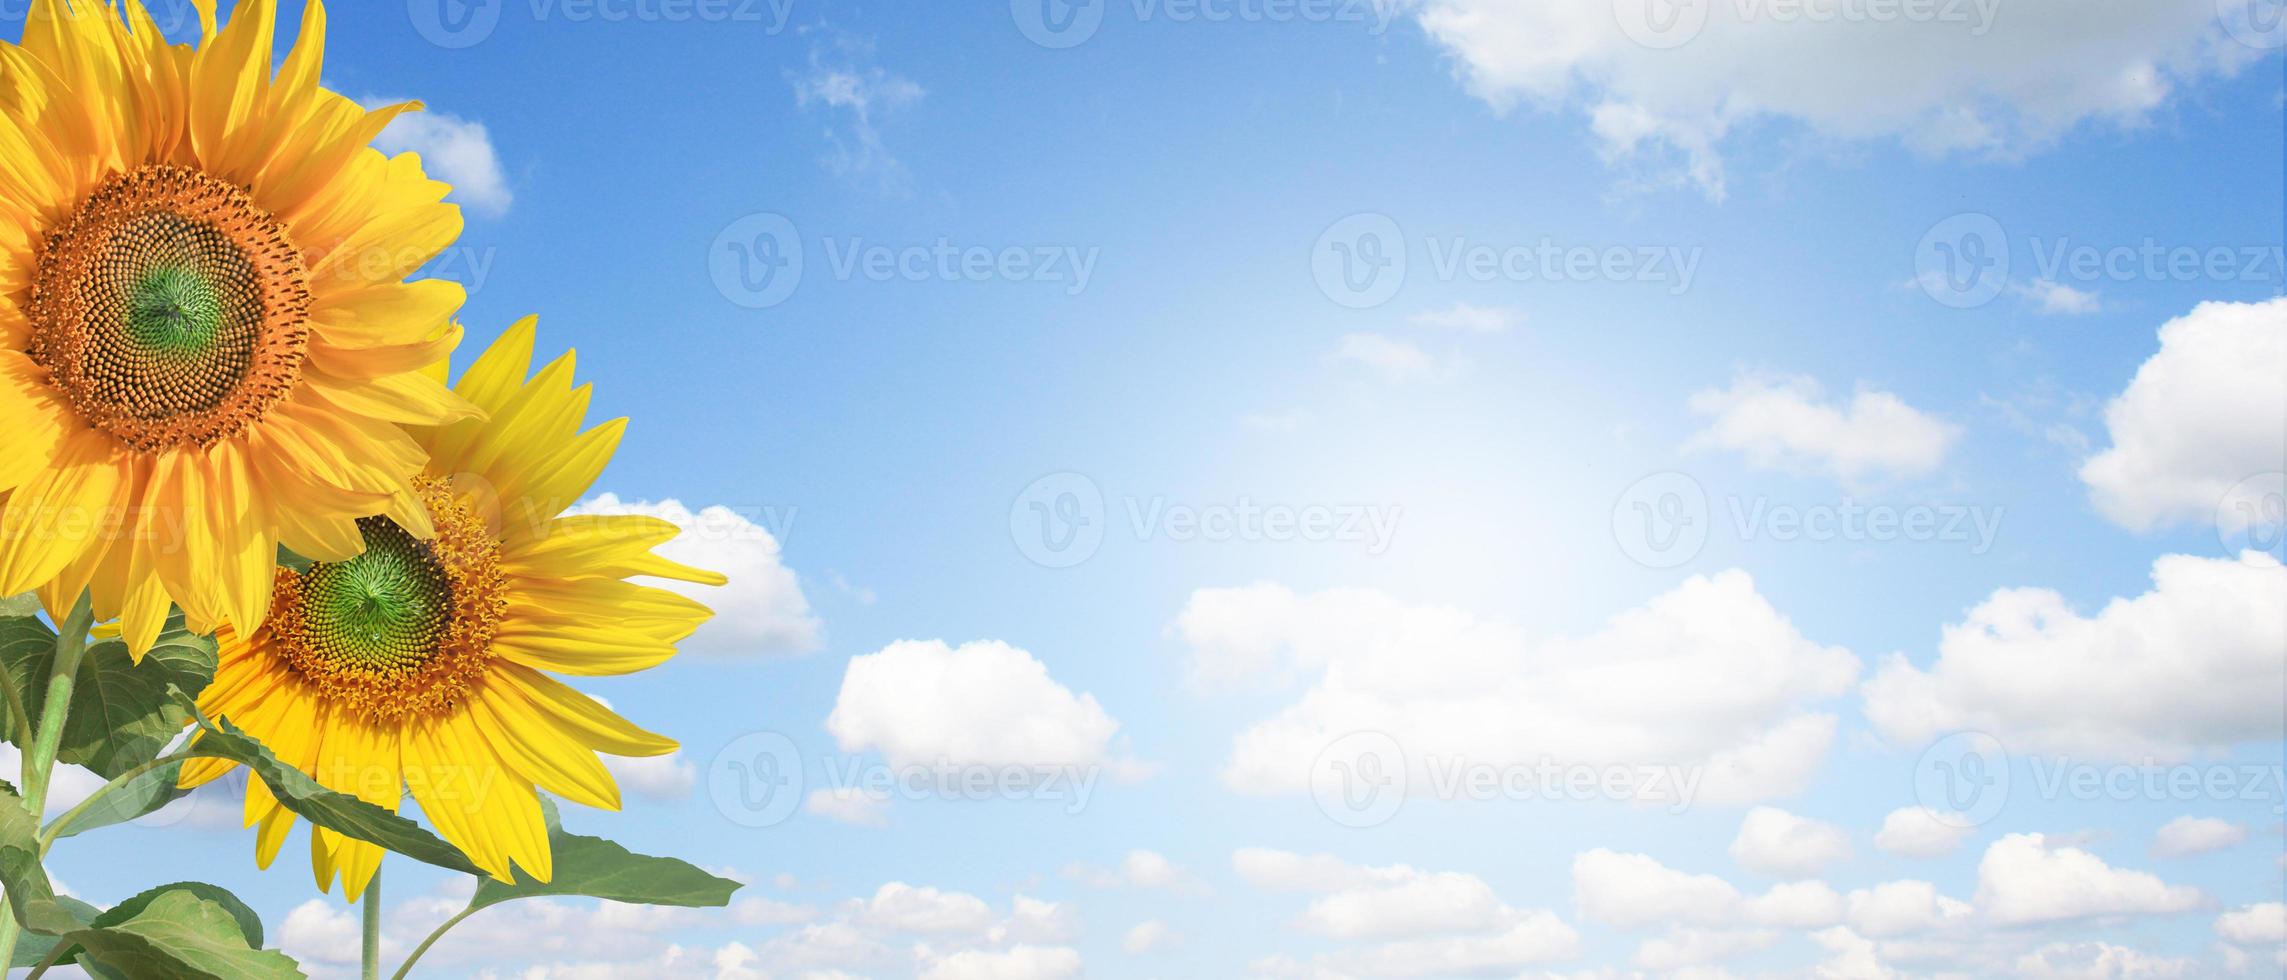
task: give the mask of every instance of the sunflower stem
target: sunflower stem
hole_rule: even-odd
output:
[[[93,616],[91,595],[83,591],[69,614],[58,625],[55,652],[48,688],[34,742],[24,752],[20,776],[24,804],[36,825],[43,819],[49,778],[60,743],[74,679],[87,644]],[[0,968],[12,961],[22,933],[13,915],[0,917]]]
[[[362,980],[379,980],[380,969],[381,915],[381,870],[377,865],[362,898]]]
[[[405,980],[420,957],[430,948],[451,928],[475,913],[478,909],[471,905],[440,924],[415,947],[392,976],[390,980]]]

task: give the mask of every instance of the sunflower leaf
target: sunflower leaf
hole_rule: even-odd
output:
[[[80,946],[79,961],[92,974],[107,977],[164,977],[188,980],[283,980],[305,976],[293,959],[277,951],[258,949],[248,935],[244,919],[252,915],[239,900],[216,887],[196,884],[166,886],[128,900],[142,903],[122,916],[109,911],[97,919],[100,924],[71,933],[63,938]]]
[[[61,823],[53,828],[58,839],[137,819],[156,812],[171,803],[188,795],[189,791],[177,787],[180,763],[172,763],[145,773],[98,797],[88,809],[69,816],[69,823]]]
[[[57,758],[111,778],[155,758],[188,722],[189,716],[167,693],[171,685],[194,695],[211,681],[217,664],[214,640],[189,633],[177,612],[139,665],[129,655],[125,643],[115,638],[91,644],[81,660]],[[0,666],[8,670],[29,716],[37,718],[43,710],[55,641],[54,633],[37,620],[0,620]]]
[[[329,790],[304,772],[281,762],[259,740],[237,728],[227,718],[209,721],[179,689],[173,693],[202,730],[187,749],[191,756],[221,759],[240,764],[261,780],[284,807],[313,824],[435,866],[481,876],[483,872],[457,848],[404,817],[350,795]]]
[[[84,927],[88,919],[79,912],[86,906],[57,896],[41,864],[36,822],[15,793],[0,794],[0,888],[5,888],[10,912],[27,932],[53,936],[73,932]]]
[[[517,868],[518,883],[510,885],[491,878],[482,878],[469,906],[472,911],[519,898],[542,896],[582,896],[624,903],[694,907],[722,907],[742,883],[715,876],[681,860],[636,854],[609,840],[566,832],[561,828],[555,808],[544,799],[554,868],[551,880],[537,883]]]
[[[14,618],[35,616],[43,610],[43,605],[35,594],[27,593],[0,598],[0,617]]]
[[[60,937],[27,930],[22,933],[9,969],[23,969],[33,967],[46,960],[57,944],[68,941]],[[53,901],[83,923],[91,921],[103,911],[77,899],[66,896],[56,896]]]

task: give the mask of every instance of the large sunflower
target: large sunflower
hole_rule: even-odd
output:
[[[222,633],[218,672],[200,700],[204,712],[227,717],[328,787],[394,810],[405,786],[437,829],[492,875],[511,882],[510,862],[540,881],[552,877],[551,858],[536,788],[582,804],[616,810],[619,792],[596,753],[651,757],[677,748],[546,674],[613,675],[654,667],[711,614],[705,606],[669,591],[623,581],[636,575],[721,585],[723,577],[656,556],[651,550],[679,533],[671,522],[644,516],[563,515],[607,464],[624,430],[624,418],[579,432],[590,391],[573,385],[570,352],[532,375],[533,319],[512,326],[463,376],[455,390],[490,414],[488,419],[415,432],[431,459],[418,487],[435,538],[426,542],[386,515],[359,521],[365,551],[350,560],[276,571],[272,619],[249,635]],[[315,828],[311,852],[319,886],[327,889],[338,871],[350,899],[361,894],[382,857],[378,847]],[[244,819],[257,830],[257,862],[267,868],[295,820],[258,781],[249,780]],[[180,783],[194,787],[227,771],[230,764],[202,759],[185,767]]]
[[[344,561],[360,553],[357,518],[382,512],[417,537],[432,533],[412,483],[423,453],[397,426],[441,424],[473,416],[474,409],[421,370],[455,345],[462,288],[445,280],[404,281],[459,234],[460,214],[411,153],[388,159],[368,144],[408,104],[372,111],[319,86],[325,17],[320,3],[308,3],[293,50],[273,76],[273,4],[243,0],[227,28],[217,31],[211,0],[196,0],[203,34],[199,45],[169,45],[139,2],[33,0],[20,46],[0,42],[0,432],[0,595],[37,589],[58,619],[88,589],[99,618],[119,617],[132,650],[148,648],[174,602],[201,632],[227,622],[249,630],[266,617],[277,544],[313,557]]]

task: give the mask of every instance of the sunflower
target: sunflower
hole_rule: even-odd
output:
[[[661,558],[651,550],[678,535],[675,524],[647,516],[564,515],[606,466],[624,430],[624,418],[579,432],[590,391],[572,383],[574,356],[568,353],[530,377],[534,320],[516,323],[464,373],[455,390],[488,413],[487,419],[415,431],[431,462],[416,482],[433,539],[424,539],[388,515],[358,521],[364,550],[351,559],[276,571],[270,621],[249,634],[222,632],[217,676],[199,699],[205,713],[227,717],[324,785],[394,811],[405,787],[438,830],[492,876],[512,882],[510,862],[538,881],[553,875],[538,789],[584,805],[617,810],[619,792],[597,755],[654,756],[675,750],[677,743],[639,728],[548,674],[617,675],[658,665],[711,614],[705,606],[667,590],[624,581],[639,576],[720,585],[724,577]],[[360,896],[382,857],[380,848],[315,827],[311,855],[321,890],[339,873],[347,898]],[[273,860],[295,819],[258,781],[249,781],[244,813],[263,868]],[[185,767],[179,782],[194,787],[228,771],[230,763],[201,759]]]
[[[272,3],[244,0],[227,27],[217,31],[211,0],[196,0],[203,32],[198,46],[169,44],[139,2],[33,0],[19,46],[0,42],[0,432],[0,595],[36,589],[58,619],[87,591],[99,619],[119,618],[132,651],[147,650],[175,603],[200,633],[226,623],[249,630],[266,618],[278,544],[315,559],[350,560],[364,547],[357,519],[380,513],[419,538],[433,533],[413,482],[424,456],[400,425],[438,425],[473,417],[475,409],[421,369],[442,359],[457,342],[458,284],[405,278],[458,236],[462,218],[412,153],[389,159],[368,145],[410,103],[372,111],[319,86],[325,19],[320,3],[308,3],[294,47],[274,76]]]

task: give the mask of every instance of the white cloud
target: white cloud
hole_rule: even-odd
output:
[[[2049,315],[2081,315],[2099,312],[2102,307],[2100,299],[2096,293],[2046,279],[2037,279],[2025,284],[2012,287],[2013,291],[2031,300],[2041,313]]]
[[[2159,329],[2160,348],[2104,410],[2112,446],[2087,460],[2079,472],[2100,512],[2122,526],[2141,532],[2181,521],[2226,520],[2225,532],[2241,530],[2245,513],[2259,513],[2264,486],[2242,482],[2287,466],[2287,297],[2258,303],[2204,303]]]
[[[1823,881],[1798,881],[1778,884],[1762,895],[1748,898],[1742,907],[1742,916],[1746,922],[1779,928],[1808,929],[1833,925],[1845,917],[1846,899]]]
[[[1914,478],[1929,475],[1941,465],[1960,432],[1958,427],[1915,409],[1892,393],[1861,386],[1846,405],[1826,402],[1818,382],[1806,377],[1766,377],[1744,374],[1736,377],[1729,389],[1706,389],[1689,398],[1691,411],[1710,418],[1709,427],[1694,437],[1692,446],[1717,448],[1742,453],[1756,466],[1799,472],[1823,472],[1850,484],[1879,476]]]
[[[486,127],[482,123],[431,110],[399,114],[375,139],[374,147],[389,156],[408,151],[418,154],[428,175],[453,186],[448,198],[486,216],[499,217],[507,212],[514,197]],[[368,106],[392,105],[408,100],[400,99],[369,98],[361,101]]]
[[[2196,888],[2169,885],[2149,873],[2112,868],[2094,855],[2077,848],[2052,844],[2039,833],[2008,835],[1990,845],[1979,865],[1975,907],[1994,923],[2009,925],[2060,921],[2099,916],[2180,913],[2198,908],[2205,899]]]
[[[2226,941],[2245,946],[2273,946],[2287,943],[2287,905],[2279,902],[2255,903],[2220,915],[2215,924],[2215,932]]]
[[[678,500],[628,501],[610,492],[575,505],[568,513],[651,516],[673,523],[684,532],[656,549],[657,553],[674,561],[723,574],[730,580],[722,588],[663,580],[653,583],[706,604],[716,614],[682,645],[689,652],[727,656],[768,656],[808,652],[820,646],[821,624],[813,615],[795,574],[783,564],[778,534],[751,519],[758,516],[775,522],[780,517],[775,509],[748,510],[717,504],[694,511]]]
[[[1668,973],[1739,957],[1771,947],[1781,936],[1772,930],[1726,930],[1676,929],[1663,936],[1647,939],[1638,948],[1631,960],[1637,967]]]
[[[678,751],[664,756],[635,758],[605,755],[601,759],[620,786],[648,799],[667,801],[688,797],[696,783],[695,767]]]
[[[1073,692],[1049,676],[1046,666],[1027,652],[998,641],[977,641],[952,648],[942,641],[898,641],[875,653],[851,657],[827,728],[846,752],[879,749],[893,765],[1023,766],[1045,768],[1094,765],[1108,761],[1108,746],[1119,725],[1090,694]]]
[[[1283,960],[1289,967],[1320,976],[1412,977],[1514,972],[1525,965],[1578,955],[1578,933],[1547,910],[1513,908],[1502,902],[1484,881],[1465,873],[1428,871],[1404,865],[1360,866],[1326,854],[1304,855],[1263,848],[1246,848],[1233,853],[1233,867],[1250,883],[1265,889],[1317,893],[1294,925],[1305,932],[1331,939],[1380,941],[1320,955],[1309,967]]]
[[[1415,326],[1477,334],[1495,334],[1504,332],[1524,321],[1525,315],[1520,311],[1504,307],[1482,307],[1463,302],[1457,302],[1450,307],[1421,311],[1408,316],[1408,323]]]
[[[2028,980],[2168,980],[2192,976],[2193,963],[2190,959],[2163,957],[2105,942],[2051,943],[2018,958],[2015,964],[2016,972]]]
[[[1613,619],[1589,638],[1529,641],[1521,628],[1445,606],[1409,604],[1375,591],[1350,589],[1300,595],[1275,584],[1195,591],[1173,627],[1190,649],[1192,674],[1208,685],[1287,674],[1315,677],[1299,701],[1239,734],[1222,779],[1239,792],[1262,795],[1308,791],[1311,768],[1332,741],[1350,732],[1387,732],[1407,756],[1409,792],[1428,793],[1436,786],[1427,761],[1458,758],[1493,766],[1540,764],[1659,768],[1670,778],[1633,787],[1639,800],[1747,802],[1800,790],[1823,761],[1834,734],[1835,717],[1806,710],[1809,704],[1849,690],[1859,666],[1848,650],[1810,643],[1758,594],[1745,572],[1695,578]]]
[[[1727,192],[1725,152],[1744,132],[1805,130],[1832,140],[1896,140],[1921,153],[2007,157],[2029,152],[2092,120],[2126,128],[2142,122],[2180,87],[2208,76],[2231,73],[2262,54],[2225,36],[2213,0],[2165,0],[2092,10],[2071,0],[1924,6],[1943,16],[1782,18],[1777,12],[1804,7],[1718,3],[1666,6],[1513,2],[1509,0],[1420,0],[1405,6],[1450,58],[1468,91],[1502,110],[1519,104],[1585,114],[1607,161],[1643,166],[1652,181],[1688,181],[1716,200]],[[1683,13],[1676,32],[1646,33],[1645,10]],[[1630,11],[1645,44],[1621,26]],[[1704,26],[1690,34],[1693,12],[1705,12]]]
[[[873,897],[866,902],[855,917],[868,923],[901,932],[925,934],[979,932],[991,923],[991,909],[982,899],[965,893],[945,891],[929,886],[914,886],[901,882],[889,882],[879,887]]]
[[[805,812],[843,823],[862,826],[884,826],[887,822],[885,811],[889,801],[887,797],[857,786],[838,786],[815,789],[806,795],[804,802]]]
[[[2001,589],[1943,632],[1937,662],[1926,671],[1895,655],[1863,686],[1866,716],[1888,737],[1909,747],[1957,730],[1990,732],[2012,751],[2049,751],[2115,759],[2156,755],[2178,758],[2194,750],[2282,737],[2281,689],[2287,685],[2287,621],[2277,614],[2287,600],[2287,568],[2259,553],[2240,560],[2164,555],[2153,566],[2154,589],[2134,599],[2115,599],[2092,617],[2081,616],[2055,591],[2037,588]]]
[[[293,908],[279,926],[277,940],[280,948],[289,952],[300,960],[332,964],[354,964],[360,961],[362,946],[361,924],[336,902],[320,899],[310,899]]]
[[[1137,924],[1126,931],[1122,939],[1122,950],[1129,955],[1138,956],[1162,949],[1173,942],[1173,934],[1165,922],[1153,918]]]
[[[1107,869],[1078,864],[1069,865],[1064,870],[1064,876],[1096,888],[1129,887],[1143,889],[1169,889],[1200,890],[1203,886],[1164,856],[1154,851],[1137,849],[1126,852],[1117,868]]]
[[[1572,868],[1576,904],[1583,919],[1623,928],[1663,923],[1682,923],[1706,926],[1724,926],[1736,920],[1741,895],[1733,885],[1716,875],[1687,873],[1666,867],[1647,855],[1615,852],[1600,848],[1577,855]]]
[[[1748,812],[1729,852],[1742,868],[1779,878],[1806,878],[1820,875],[1827,866],[1851,857],[1852,849],[1848,833],[1832,824],[1799,816],[1774,807],[1758,806]]]
[[[1366,332],[1352,332],[1339,338],[1332,356],[1338,360],[1351,362],[1369,369],[1387,383],[1400,384],[1438,380],[1451,372],[1451,366],[1413,344],[1378,334]]]
[[[882,117],[918,102],[926,93],[920,85],[876,65],[874,45],[868,40],[827,28],[810,50],[807,70],[790,78],[798,108],[826,113],[830,121],[823,133],[830,147],[820,162],[830,173],[847,180],[871,184],[884,193],[900,195],[910,192],[910,181],[904,165],[887,149],[878,126]]]
[[[1063,980],[1081,975],[1083,960],[1077,951],[1068,947],[1044,947],[1020,945],[1004,950],[963,950],[938,961],[920,974],[920,980]]]
[[[1879,938],[1929,931],[1968,921],[1973,908],[1967,903],[1940,894],[1934,885],[1926,881],[1900,880],[1852,891],[1847,898],[1847,916],[1850,927],[1859,934]]]
[[[2164,858],[2183,857],[2230,848],[2247,840],[2246,826],[2215,818],[2202,818],[2185,815],[2174,819],[2157,830],[2151,851],[2153,856]]]
[[[1971,835],[1972,829],[1967,822],[1957,819],[1950,820],[1932,810],[1919,806],[1910,806],[1897,809],[1888,814],[1873,841],[1878,849],[1900,856],[1920,858],[1935,857],[1950,853]]]

